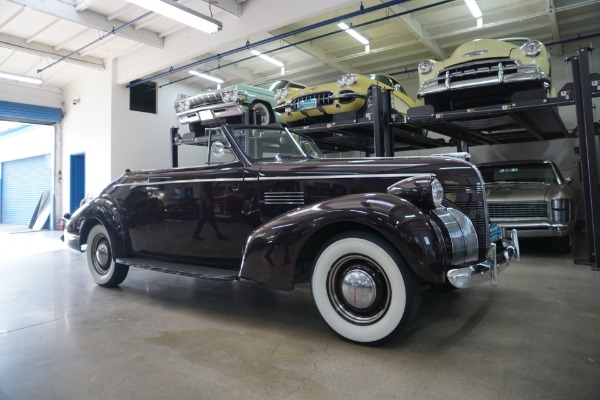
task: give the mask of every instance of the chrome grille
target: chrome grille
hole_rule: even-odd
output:
[[[304,205],[304,192],[268,192],[264,194],[265,204],[283,204]]]
[[[317,92],[299,96],[293,99],[291,103],[291,108],[294,110],[298,110],[299,104],[302,101],[314,99],[318,100],[317,101],[317,107],[321,106],[332,105],[334,101],[329,97],[333,96],[333,92],[329,91],[324,92]]]
[[[437,76],[438,83],[443,84],[445,83],[447,77],[453,82],[465,81],[479,78],[492,77],[497,77],[500,75],[507,75],[518,72],[518,66],[515,61],[508,59],[498,59],[494,60],[486,60],[479,62],[464,64],[445,69],[439,72]]]
[[[546,202],[541,201],[539,202],[513,203],[488,203],[488,207],[490,218],[525,218],[529,219],[538,218],[548,218],[548,207]]]
[[[485,206],[483,188],[481,185],[444,185],[444,190],[445,198],[452,202],[464,212],[471,220],[477,233],[480,248],[487,248],[488,228],[485,212]]]
[[[223,101],[220,92],[208,92],[210,93],[205,93],[197,95],[188,99],[190,102],[190,108],[194,108],[206,105],[213,104],[222,103]]]

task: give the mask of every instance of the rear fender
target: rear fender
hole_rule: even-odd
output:
[[[375,194],[358,194],[339,197],[293,210],[274,219],[256,229],[250,236],[245,247],[240,274],[240,278],[260,283],[272,288],[284,290],[293,290],[295,278],[300,272],[299,262],[304,259],[310,259],[312,269],[312,261],[323,244],[334,235],[352,229],[371,231],[384,237],[395,247],[420,279],[430,282],[444,282],[443,260],[446,260],[444,242],[439,231],[428,216],[408,201],[393,195],[378,193]]]

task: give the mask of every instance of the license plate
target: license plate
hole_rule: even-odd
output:
[[[501,239],[502,238],[501,231],[500,227],[496,224],[490,224],[489,229],[489,238],[491,243],[495,242]]]
[[[198,112],[198,113],[200,120],[200,121],[213,120],[214,120],[214,116],[212,111],[210,110],[202,110]]]
[[[299,109],[302,110],[311,109],[316,108],[317,104],[317,100],[315,99],[310,99],[306,100],[301,100],[299,103]]]

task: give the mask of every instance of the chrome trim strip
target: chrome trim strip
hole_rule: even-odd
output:
[[[216,178],[180,180],[162,181],[155,181],[151,182],[147,180],[129,183],[116,184],[114,187],[136,186],[170,184],[194,183],[209,182],[242,182],[246,181],[250,182],[259,181],[288,180],[318,180],[341,179],[355,179],[378,178],[393,178],[416,177],[427,177],[434,176],[434,174],[356,174],[352,175],[334,175],[300,176],[249,177],[245,178]]]
[[[304,196],[304,192],[265,192],[264,197],[265,204],[283,204],[304,205],[305,201]]]
[[[433,211],[440,219],[448,231],[450,238],[452,250],[452,265],[458,265],[477,260],[479,243],[476,230],[470,219],[460,211],[450,208],[439,207],[433,210]]]

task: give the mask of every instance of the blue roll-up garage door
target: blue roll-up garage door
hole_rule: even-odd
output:
[[[5,162],[2,162],[1,197],[1,223],[6,224],[28,225],[35,211],[39,200],[43,192],[51,190],[51,159],[49,154]]]
[[[37,124],[53,124],[61,121],[63,116],[61,108],[40,106],[28,104],[17,103],[5,101],[0,101],[0,120],[5,120]]]

